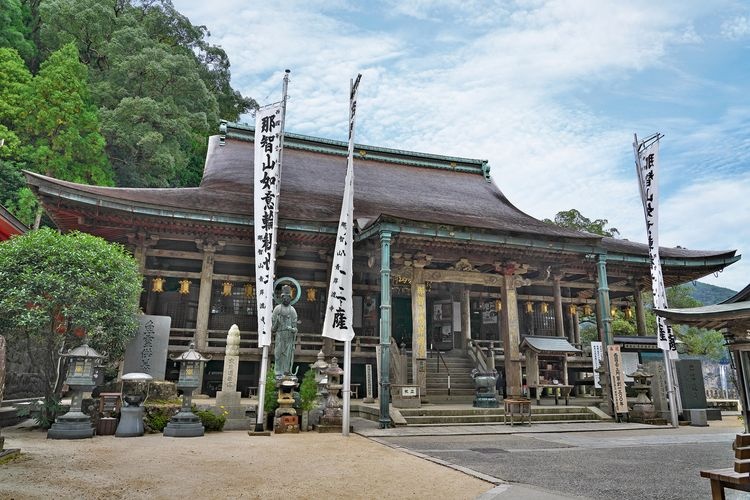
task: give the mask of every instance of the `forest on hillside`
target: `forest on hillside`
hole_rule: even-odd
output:
[[[230,87],[230,62],[224,50],[210,43],[208,28],[194,25],[167,0],[0,0],[0,202],[25,224],[33,226],[41,213],[20,172],[27,170],[74,182],[110,186],[133,187],[171,187],[194,186],[200,183],[208,136],[216,129],[219,119],[236,121],[241,114],[257,107],[256,102]]]

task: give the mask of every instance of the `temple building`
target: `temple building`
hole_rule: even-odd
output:
[[[438,354],[469,358],[472,351],[492,352],[505,373],[508,394],[520,393],[524,357],[518,348],[526,336],[555,336],[580,345],[579,315],[596,316],[601,338],[611,344],[611,313],[614,308],[636,315],[639,335],[647,335],[640,293],[651,288],[647,245],[561,228],[541,222],[517,209],[503,194],[486,161],[359,145],[355,146],[355,210],[354,301],[353,382],[364,384],[364,364],[376,364],[376,345],[395,346],[412,360],[404,379],[419,386],[424,397],[444,391],[427,360]],[[145,313],[172,317],[169,351],[180,352],[193,340],[200,352],[214,356],[204,372],[203,392],[218,389],[227,330],[236,323],[241,331],[239,388],[257,386],[260,352],[257,346],[253,230],[253,126],[222,123],[222,134],[211,137],[200,187],[164,189],[109,188],[77,184],[27,172],[27,181],[55,224],[63,231],[78,229],[131,248],[145,277],[141,307]],[[296,307],[300,321],[295,363],[312,363],[322,347],[328,354],[342,351],[342,345],[324,342],[321,334],[332,256],[344,186],[347,143],[286,133],[281,181],[276,277],[294,277],[302,286]],[[701,251],[678,248],[660,249],[666,287],[687,282],[720,270],[739,259],[734,251]],[[568,364],[570,370],[591,365],[589,361]]]

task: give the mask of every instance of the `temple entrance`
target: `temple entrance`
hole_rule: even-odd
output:
[[[460,334],[460,308],[455,306],[459,303],[454,303],[452,299],[435,299],[428,307],[428,328],[429,333],[428,342],[428,346],[432,349],[447,351],[451,350],[455,347],[460,347],[460,339],[455,338]],[[458,317],[458,321],[459,329],[456,328],[455,317]]]
[[[393,314],[392,333],[392,337],[398,346],[404,345],[411,350],[412,336],[412,314],[411,297],[392,297],[392,308]]]

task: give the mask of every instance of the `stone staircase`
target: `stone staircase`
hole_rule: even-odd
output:
[[[442,354],[440,358],[436,354],[430,353],[427,362],[427,400],[431,402],[461,403],[473,401],[475,391],[473,379],[470,374],[474,366],[473,362],[459,350]],[[450,374],[450,389],[448,382]]]
[[[424,405],[420,408],[408,409],[403,408],[399,411],[408,426],[466,425],[493,424],[502,424],[504,420],[504,408],[474,408],[468,405],[464,408],[458,408],[454,405],[450,407],[442,407],[438,405]],[[588,407],[578,406],[531,406],[531,423],[561,423],[594,422],[603,420],[600,415]],[[518,414],[513,420],[519,421]]]

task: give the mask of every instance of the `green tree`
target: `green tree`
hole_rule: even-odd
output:
[[[200,180],[206,148],[206,137],[218,122],[219,117],[233,120],[258,105],[230,87],[229,61],[225,52],[207,41],[209,34],[206,26],[196,26],[177,11],[169,0],[152,0],[145,2],[130,0],[45,0],[41,7],[43,50],[50,51],[70,42],[77,44],[81,60],[89,67],[92,97],[100,112],[103,132],[107,142],[107,153],[114,168],[118,186],[149,187],[196,185]]]
[[[19,0],[0,0],[0,47],[14,48],[27,63],[31,63],[36,51],[33,42],[29,39],[30,31],[26,21],[30,16],[26,6],[22,4]]]
[[[113,359],[121,357],[130,338],[134,335],[137,325],[136,317],[142,281],[136,261],[122,246],[108,243],[103,239],[82,233],[75,232],[63,235],[49,228],[42,228],[0,243],[0,323],[0,333],[6,337],[11,348],[27,351],[41,371],[39,378],[43,384],[47,403],[60,398],[63,368],[59,363],[59,353],[81,343],[80,333],[85,332],[89,345]]]
[[[74,45],[69,44],[54,53],[41,65],[39,73],[33,80],[24,126],[30,142],[29,162],[35,171],[61,179],[90,184],[113,185],[112,172],[104,152],[105,141],[99,130],[99,121],[95,107],[88,101],[87,70],[78,60],[78,52]]]
[[[26,222],[20,215],[18,207],[21,203],[21,189],[26,186],[20,170],[26,166],[25,152],[18,134],[18,130],[24,115],[27,101],[31,90],[32,76],[17,51],[12,48],[0,47],[0,140],[2,144],[0,148],[0,202],[20,219]]]
[[[586,217],[576,209],[570,209],[570,210],[558,212],[553,220],[543,218],[543,222],[550,224],[600,235],[613,237],[620,234],[616,228],[605,228],[608,224],[608,219],[598,219],[592,220]]]

